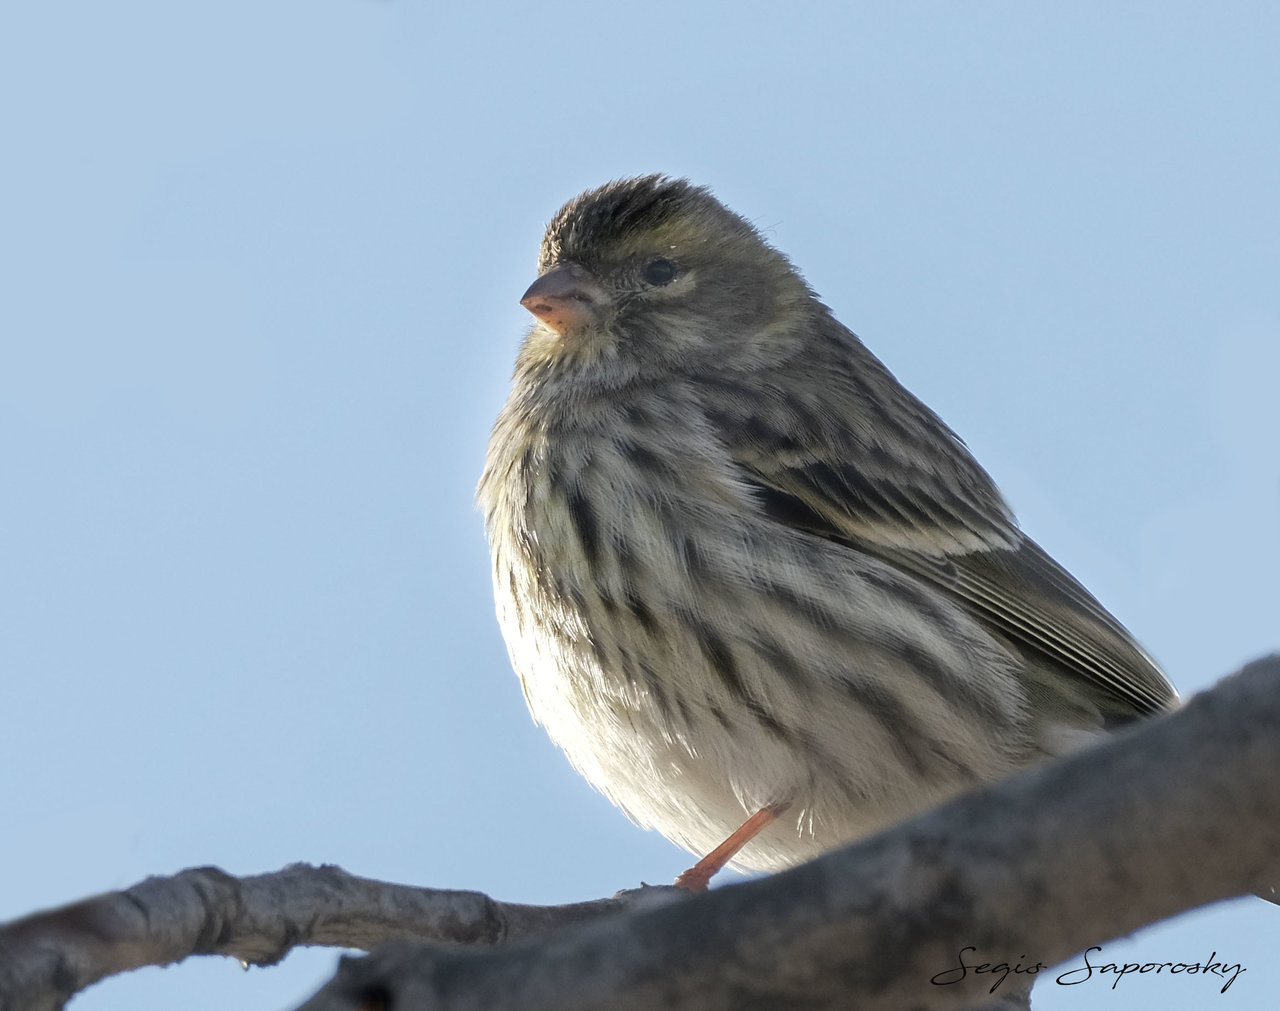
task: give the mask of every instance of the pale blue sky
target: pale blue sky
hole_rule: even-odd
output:
[[[81,3],[8,5],[0,17],[0,468],[0,701],[1,919],[201,863],[248,875],[300,860],[334,862],[362,875],[552,903],[593,897],[681,871],[688,855],[630,824],[581,780],[529,719],[492,615],[487,553],[472,493],[526,317],[517,300],[530,281],[543,224],[567,197],[613,177],[657,170],[694,178],[758,224],[885,362],[964,436],[1010,497],[1026,528],[1126,622],[1188,694],[1280,642],[1280,464],[1276,402],[1280,368],[1279,9],[1267,3],[865,4],[445,4],[351,0]],[[1196,976],[1040,990],[1038,1008],[1265,1008],[1275,999],[1280,910],[1240,899],[1106,948],[1107,956],[1165,961],[1225,957],[1249,968],[1226,995]],[[331,970],[335,955],[321,950],[263,972],[207,960],[105,982],[74,1003],[76,1010],[278,1008],[304,997]]]

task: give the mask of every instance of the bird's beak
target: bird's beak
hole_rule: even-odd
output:
[[[540,276],[527,290],[521,299],[521,304],[544,324],[562,336],[571,331],[581,330],[598,324],[610,299],[605,291],[586,269],[575,263],[567,262],[556,266]]]

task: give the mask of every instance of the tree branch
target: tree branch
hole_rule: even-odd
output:
[[[1054,964],[1089,946],[1107,941],[1186,909],[1253,891],[1280,880],[1280,792],[1273,781],[1280,764],[1280,658],[1271,657],[1250,666],[1169,717],[1150,722],[1065,760],[1014,776],[863,841],[762,881],[722,888],[689,903],[600,920],[539,940],[479,953],[395,943],[365,959],[344,959],[337,978],[305,1005],[303,1011],[350,1011],[357,1008],[555,1011],[579,1009],[842,1009],[961,1008],[986,1000],[993,977],[971,975],[952,986],[932,981],[957,966],[961,948],[974,946],[974,961]]]
[[[1167,718],[1146,723],[1071,758],[1029,771],[783,874],[672,904],[672,888],[647,889],[612,899],[553,908],[506,904],[477,893],[410,888],[352,877],[338,868],[296,865],[278,873],[236,880],[213,867],[187,871],[0,926],[0,1011],[51,1011],[97,979],[132,968],[173,963],[193,954],[222,954],[253,964],[272,964],[297,945],[381,948],[366,959],[345,959],[336,978],[306,1005],[307,1011],[386,1007],[405,1009],[742,1008],[950,1008],[992,1004],[992,976],[960,972],[953,986],[930,981],[957,968],[962,947],[977,949],[967,962],[1053,963],[1177,912],[1280,882],[1280,793],[1273,784],[1280,761],[1280,657],[1257,661]],[[1011,976],[996,995],[1007,1007],[1025,1007],[1030,975]]]
[[[0,1011],[51,1011],[62,1007],[71,996],[106,976],[144,966],[172,964],[194,954],[228,956],[247,964],[272,965],[295,947],[314,945],[371,949],[386,942],[408,940],[487,945],[547,933],[559,927],[626,909],[646,906],[686,894],[672,888],[647,888],[608,899],[551,907],[498,902],[480,893],[407,887],[354,877],[338,867],[296,864],[276,873],[238,879],[212,867],[186,870],[172,877],[152,877],[125,891],[108,893],[0,926]]]

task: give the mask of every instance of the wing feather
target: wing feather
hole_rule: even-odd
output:
[[[1113,715],[1146,715],[1171,708],[1177,695],[1156,664],[1111,614],[1076,580],[1020,530],[994,484],[959,439],[936,415],[905,390],[850,332],[828,318],[827,369],[820,356],[804,364],[820,385],[810,396],[787,396],[758,371],[739,387],[721,378],[705,393],[708,412],[743,479],[755,490],[763,510],[777,522],[885,560],[941,591],[995,634],[1020,645],[1056,670],[1075,676],[1108,701]]]

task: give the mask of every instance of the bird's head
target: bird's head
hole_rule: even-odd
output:
[[[520,301],[539,321],[530,333],[522,356],[531,365],[614,375],[620,381],[639,375],[682,372],[709,360],[737,359],[747,368],[755,357],[766,354],[815,311],[817,301],[785,257],[767,244],[751,224],[725,207],[705,189],[659,174],[612,182],[578,196],[563,207],[549,224],[539,255],[539,275]]]

